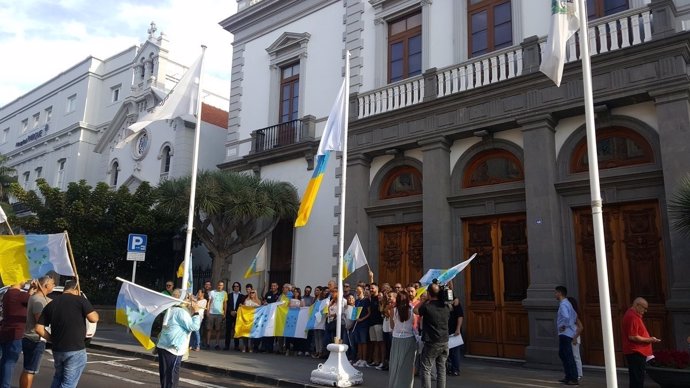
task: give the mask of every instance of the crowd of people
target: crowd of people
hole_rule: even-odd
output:
[[[431,378],[432,366],[436,367],[434,379],[445,384],[445,374],[457,377],[460,373],[461,347],[447,349],[449,335],[459,335],[462,327],[463,310],[458,297],[449,302],[439,302],[437,285],[431,287],[425,292],[420,292],[420,283],[403,284],[375,283],[370,272],[370,283],[360,282],[352,287],[349,282],[344,282],[342,300],[343,312],[349,307],[362,309],[357,319],[342,313],[340,342],[348,345],[347,357],[354,367],[390,370],[391,387],[411,386],[415,373]],[[217,350],[282,354],[327,359],[326,345],[336,341],[338,289],[335,281],[331,280],[325,285],[298,287],[288,284],[270,283],[269,290],[262,294],[251,284],[232,283],[229,291],[225,291],[225,283],[220,281],[214,286],[209,280],[194,294],[195,306],[205,309],[199,329],[192,331],[189,346],[190,351]],[[291,307],[309,307],[321,301],[329,300],[322,317],[304,339],[287,337],[235,338],[235,328],[239,306],[256,307],[286,299]],[[165,293],[172,292],[172,281],[166,283]],[[425,350],[435,350],[425,355]]]

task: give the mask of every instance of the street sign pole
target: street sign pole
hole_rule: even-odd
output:
[[[132,279],[132,283],[135,283],[136,270],[137,266],[137,261],[133,261]]]
[[[147,241],[147,236],[140,234],[129,234],[128,238],[127,249],[127,260],[133,261],[132,279],[132,283],[135,283],[136,272],[137,262],[145,260],[145,256]]]

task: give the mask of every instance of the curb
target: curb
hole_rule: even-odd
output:
[[[247,372],[237,371],[185,361],[182,361],[182,367],[191,370],[216,374],[239,379],[244,381],[253,382],[279,387],[296,388],[322,388],[322,386],[306,383],[255,374]],[[88,348],[107,351],[114,354],[132,356],[153,361],[157,361],[157,357],[149,351],[144,352],[138,351],[132,351],[110,347],[103,345],[91,343]]]

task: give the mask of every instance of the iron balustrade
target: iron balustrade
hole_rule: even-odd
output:
[[[254,135],[252,151],[255,152],[260,152],[284,146],[298,143],[305,139],[305,125],[301,119],[281,123],[254,131]]]

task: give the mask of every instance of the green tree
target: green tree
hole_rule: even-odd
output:
[[[690,176],[686,176],[681,182],[678,191],[673,196],[669,204],[669,210],[673,223],[673,227],[690,237]]]
[[[15,224],[27,232],[44,234],[68,231],[81,286],[95,303],[114,303],[119,285],[115,277],[131,278],[132,262],[126,260],[126,242],[129,233],[148,234],[146,260],[137,264],[137,283],[151,287],[156,285],[161,276],[172,277],[177,265],[172,255],[172,237],[184,221],[176,215],[160,212],[153,207],[155,200],[155,190],[146,182],[142,183],[133,194],[125,186],[113,191],[106,183],[99,183],[93,188],[84,181],[70,183],[64,192],[47,184],[43,178],[36,181],[40,195],[33,191],[26,191],[17,184],[11,186],[12,193],[34,214],[12,220]]]
[[[213,259],[212,269],[214,282],[224,277],[227,267],[232,261],[232,255],[261,242],[269,235],[281,219],[295,219],[299,205],[299,198],[295,187],[289,183],[264,180],[250,174],[214,170],[202,172],[198,175],[193,225],[196,235],[209,251]],[[158,188],[158,208],[172,214],[187,215],[189,204],[191,181],[190,176],[162,182]]]
[[[11,184],[17,181],[16,173],[15,169],[6,165],[7,159],[6,155],[0,155],[0,205],[8,216],[12,215],[12,209],[10,205],[8,196],[9,192],[9,188]],[[0,226],[3,230],[3,233],[9,234],[9,229],[6,222]]]

